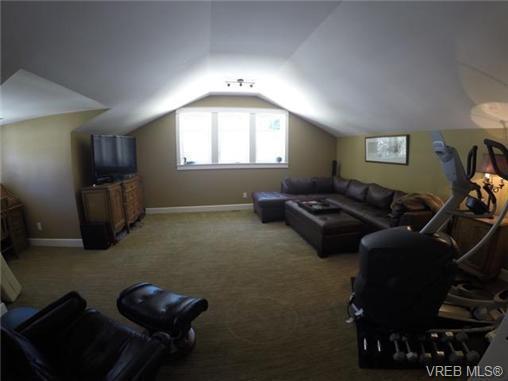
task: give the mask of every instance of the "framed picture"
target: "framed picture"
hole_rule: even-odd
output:
[[[409,151],[409,135],[399,135],[397,136],[389,136],[367,137],[365,139],[365,161],[368,162],[382,163],[404,165],[408,165]]]

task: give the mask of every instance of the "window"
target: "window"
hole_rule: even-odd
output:
[[[206,164],[211,162],[212,158],[211,144],[212,138],[212,126],[211,115],[204,113],[191,112],[189,113],[184,113],[179,116],[179,121],[180,129],[179,133],[181,164]]]
[[[228,112],[219,112],[217,125],[218,129],[218,163],[222,164],[241,163],[245,164],[250,162],[250,146],[249,142],[250,128],[250,117],[248,113]]]
[[[177,169],[243,168],[288,167],[287,147],[288,135],[288,116],[286,111],[271,109],[202,108],[185,108],[177,111]]]
[[[256,163],[266,163],[283,162],[286,155],[286,143],[285,134],[286,136],[285,121],[283,115],[279,113],[260,113],[256,115]]]

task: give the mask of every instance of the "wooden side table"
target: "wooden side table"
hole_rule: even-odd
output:
[[[508,255],[508,218],[505,218],[489,242],[474,255],[460,265],[461,269],[483,280],[489,280],[498,276],[503,266]],[[451,235],[455,238],[462,254],[466,252],[476,245],[479,241],[488,231],[494,223],[496,219],[474,218],[455,217],[453,221]]]

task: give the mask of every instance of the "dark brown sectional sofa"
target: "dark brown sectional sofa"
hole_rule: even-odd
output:
[[[289,200],[299,201],[324,199],[339,206],[345,212],[366,224],[370,230],[377,230],[397,226],[410,226],[414,229],[419,230],[431,219],[433,213],[429,210],[415,211],[392,211],[391,206],[394,201],[405,194],[404,192],[386,188],[374,183],[368,184],[355,180],[350,180],[337,177],[313,177],[311,178],[286,178],[281,185],[281,192],[256,192],[252,194],[255,211],[263,223],[273,221],[282,221],[285,217],[285,202]]]

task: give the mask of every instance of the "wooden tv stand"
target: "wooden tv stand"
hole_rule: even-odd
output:
[[[109,223],[113,232],[116,236],[125,229],[128,232],[130,232],[130,226],[137,221],[143,218],[145,213],[143,202],[143,196],[142,181],[140,175],[135,175],[129,179],[82,188],[81,193],[85,223],[91,223],[104,222]]]

